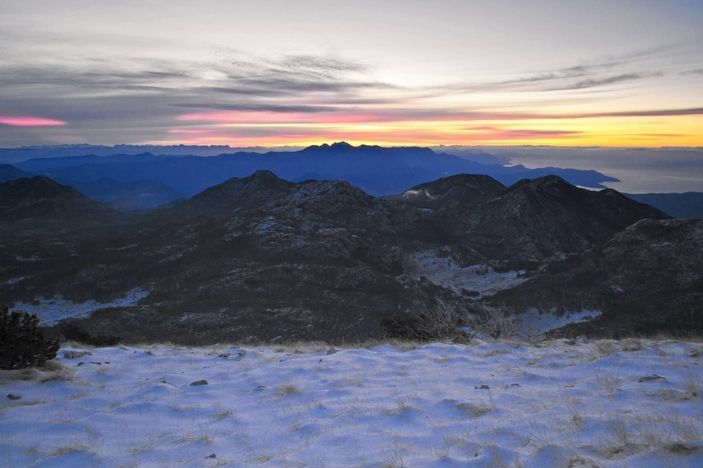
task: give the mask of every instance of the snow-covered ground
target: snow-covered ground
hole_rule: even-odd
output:
[[[135,288],[128,291],[122,296],[108,303],[102,303],[92,300],[80,303],[75,303],[65,299],[61,296],[55,296],[52,298],[40,298],[35,304],[16,302],[12,307],[12,311],[20,311],[37,315],[42,325],[51,326],[56,324],[63,319],[85,317],[90,316],[94,311],[107,308],[118,307],[129,307],[136,306],[139,301],[149,295],[149,292],[141,288]]]
[[[64,347],[59,354],[63,369],[41,373],[29,371],[0,372],[0,466],[208,466],[212,465],[323,466],[512,466],[532,467],[567,466],[703,466],[703,405],[701,401],[703,343],[627,340],[623,341],[554,341],[536,345],[478,342],[468,345],[429,344],[417,347],[388,345],[330,350],[326,346],[185,348],[163,345],[85,349],[92,354],[68,359],[63,352],[83,350],[77,347]],[[208,385],[190,385],[204,378]],[[17,380],[18,372],[30,380]]]

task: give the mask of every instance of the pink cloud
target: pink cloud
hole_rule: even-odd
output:
[[[26,116],[0,116],[0,124],[10,126],[27,127],[50,126],[61,126],[66,125],[66,122],[47,118]]]
[[[207,134],[211,133],[211,130],[203,129],[170,129],[167,133],[174,134],[196,135],[203,134]]]
[[[259,123],[266,124],[307,123],[348,123],[377,121],[396,120],[395,116],[386,115],[382,113],[366,112],[303,113],[294,112],[288,113],[261,111],[228,111],[224,112],[198,113],[180,115],[177,120],[186,121],[211,122],[217,124],[237,124],[248,123],[255,124]]]

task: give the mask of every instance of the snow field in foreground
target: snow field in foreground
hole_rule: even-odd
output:
[[[342,348],[328,355],[326,347],[225,347],[191,348],[162,345],[93,349],[70,346],[58,353],[68,380],[51,379],[51,371],[26,381],[17,378],[32,372],[4,371],[0,376],[0,466],[213,466],[217,465],[320,466],[692,466],[703,466],[702,344],[671,341],[554,341],[538,345],[477,342],[471,346],[432,344],[415,347],[377,346],[369,348]],[[93,354],[67,360],[63,352],[85,350]],[[189,385],[204,378],[208,385]],[[16,400],[5,398],[9,393],[22,397]]]

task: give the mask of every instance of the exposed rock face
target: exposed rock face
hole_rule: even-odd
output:
[[[8,301],[27,301],[59,294],[72,301],[110,301],[139,286],[151,292],[137,307],[102,309],[81,322],[91,333],[115,335],[134,341],[167,340],[185,343],[286,339],[360,340],[385,336],[384,322],[416,316],[439,304],[457,312],[469,310],[477,296],[466,297],[459,288],[445,288],[409,271],[408,259],[418,252],[441,252],[464,264],[483,263],[497,268],[524,266],[545,271],[549,259],[599,246],[618,231],[642,217],[664,218],[663,213],[608,191],[588,192],[553,177],[521,182],[509,188],[485,176],[460,175],[417,186],[396,197],[375,198],[344,181],[287,182],[264,170],[247,177],[231,179],[170,208],[63,234],[38,232],[26,239],[0,232],[0,242],[13,254],[0,255],[0,294]],[[56,188],[58,199],[80,194]]]
[[[562,310],[601,309],[603,313],[599,320],[571,326],[559,332],[563,334],[596,334],[608,336],[666,332],[685,335],[703,333],[703,220],[663,220],[643,219],[625,229],[603,245],[555,266],[528,282],[513,289],[498,293],[493,299],[494,303],[507,305],[517,311],[536,306],[544,310],[554,308]]]

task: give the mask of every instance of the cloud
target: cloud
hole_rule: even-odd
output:
[[[585,98],[593,99],[595,94],[568,92],[591,89],[601,89],[663,75],[643,69],[641,60],[650,58],[654,52],[642,52],[494,81],[427,86],[407,87],[375,78],[373,69],[366,64],[333,55],[288,55],[273,57],[258,57],[228,50],[223,54],[199,62],[191,61],[91,57],[52,63],[27,62],[18,58],[0,61],[0,108],[17,115],[53,115],[70,124],[70,133],[92,142],[108,143],[155,141],[170,136],[206,140],[211,137],[281,137],[281,141],[324,135],[382,137],[379,141],[408,141],[426,137],[428,142],[455,142],[458,134],[452,132],[471,122],[496,122],[598,118],[695,115],[702,114],[700,107],[609,112],[557,113],[548,110],[577,102],[581,108],[597,109],[592,101],[584,108]],[[578,132],[534,129],[485,129],[486,137],[513,139],[570,138]],[[2,145],[24,138],[19,130],[11,130],[6,122],[3,128]],[[49,138],[67,137],[69,131],[54,123],[56,129],[41,130]],[[454,104],[479,96],[472,102],[489,102],[480,108]],[[452,130],[443,134],[438,129],[446,123]],[[239,130],[223,132],[228,125]],[[486,98],[496,95],[493,106]],[[530,107],[544,110],[531,112]],[[500,93],[509,93],[509,99]]]
[[[298,70],[308,70],[327,75],[331,72],[350,72],[348,71],[359,72],[365,71],[369,68],[360,62],[332,57],[323,57],[312,55],[290,55],[278,61],[278,65],[284,68]]]
[[[606,112],[602,113],[582,114],[574,114],[573,118],[605,117],[646,117],[669,116],[699,115],[703,115],[703,107],[695,107],[693,108],[663,109],[656,109],[633,111]]]
[[[58,120],[40,117],[22,116],[0,116],[0,124],[9,126],[22,127],[35,127],[58,126],[66,125],[66,122]]]
[[[676,49],[676,45],[672,44],[618,55],[606,56],[592,61],[551,70],[542,71],[528,75],[509,79],[479,82],[452,83],[434,88],[435,92],[476,92],[485,91],[528,92],[537,91],[541,92],[579,90],[602,87],[625,82],[663,76],[664,71],[651,72],[651,65],[646,65],[647,61],[659,58]]]
[[[330,112],[338,110],[340,107],[320,105],[315,105],[277,104],[262,102],[247,102],[227,104],[227,103],[205,102],[203,103],[187,103],[175,104],[176,107],[221,110],[250,111],[259,112],[290,113],[311,113]]]
[[[553,88],[549,88],[552,90],[578,90],[605,86],[613,84],[644,79],[645,78],[662,76],[662,73],[656,72],[658,73],[630,73],[583,80]]]
[[[467,127],[464,129],[474,134],[487,135],[498,135],[505,137],[515,139],[521,139],[551,137],[566,137],[580,134],[583,132],[577,131],[554,129],[509,129],[492,126],[479,126],[475,127]]]

